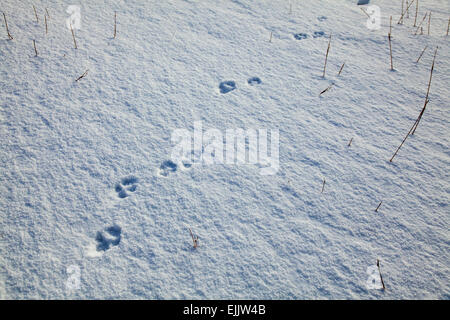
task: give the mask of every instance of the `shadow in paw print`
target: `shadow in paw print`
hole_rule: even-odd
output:
[[[313,35],[313,38],[324,37],[325,35],[326,34],[322,31],[315,31]]]
[[[188,169],[192,167],[192,163],[189,161],[182,161],[183,167],[187,169]]]
[[[322,22],[323,21],[327,20],[327,17],[325,16],[321,16],[317,17],[318,20]]]
[[[308,36],[307,34],[303,33],[296,33],[298,34],[294,34],[294,38],[297,40],[302,40],[307,38]]]
[[[121,227],[116,225],[114,225],[105,229],[105,233],[98,231],[96,235],[97,247],[97,251],[104,251],[108,250],[111,246],[116,246],[120,243],[121,237]]]
[[[235,81],[224,81],[219,84],[220,93],[224,94],[234,90],[236,88],[236,84]]]
[[[248,84],[251,85],[261,84],[262,82],[260,78],[256,77],[252,77],[248,79]]]
[[[123,185],[127,186],[128,185],[132,185],[138,182],[138,179],[136,177],[132,176],[128,177],[126,177],[121,180],[123,181],[121,181]]]
[[[159,172],[160,175],[166,177],[172,172],[175,172],[177,169],[177,164],[170,160],[166,160],[160,165]]]
[[[125,198],[129,196],[129,192],[135,192],[137,188],[137,184],[138,180],[136,177],[132,176],[128,177],[126,177],[122,179],[120,183],[117,183],[115,187],[115,191],[118,193],[118,197],[121,198]]]

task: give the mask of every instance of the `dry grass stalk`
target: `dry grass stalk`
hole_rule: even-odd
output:
[[[370,19],[371,19],[371,17],[363,8],[359,7],[362,12]]]
[[[400,17],[401,21],[401,24],[403,24],[403,16],[404,4],[404,0],[402,0],[401,9],[401,19]]]
[[[47,17],[48,16],[44,15],[45,24],[46,34],[48,34],[47,18]]]
[[[389,34],[391,34],[392,30],[392,16],[390,16],[390,29]]]
[[[427,34],[430,35],[430,31],[431,19],[431,13],[432,15],[431,10],[428,16],[428,25]]]
[[[450,27],[450,19],[449,17],[447,29],[446,36],[448,36]]]
[[[33,42],[35,52],[35,56],[38,56],[38,54],[35,41],[34,39]]]
[[[412,4],[414,2],[411,2],[407,7],[405,11],[402,11],[402,13],[398,22],[396,23],[399,24],[403,23],[403,18],[406,12]]]
[[[416,0],[416,7],[415,16],[414,25],[412,26],[416,27],[417,18],[418,14],[418,7],[419,5],[418,0]]]
[[[35,15],[37,22],[38,23],[39,23],[39,19],[37,14],[35,6],[33,4],[33,7]]]
[[[392,157],[391,156],[390,162],[392,162],[394,158],[397,154],[400,149],[406,140],[409,135],[410,135],[418,120],[417,118],[414,124],[409,131],[397,149]],[[427,100],[424,107],[425,107],[428,102]],[[421,113],[422,114],[424,110],[424,108]],[[420,115],[419,116],[420,118]]]
[[[391,71],[394,70],[393,64],[392,53],[391,38],[391,34],[388,34],[389,45],[390,53],[390,61]]]
[[[327,87],[327,88],[320,92],[319,96],[328,91],[333,85],[332,83],[331,85]]]
[[[12,40],[13,38],[10,33],[9,30],[7,22],[5,13],[3,13],[5,24],[6,29],[7,33],[9,39]]]
[[[73,39],[75,49],[77,49],[77,45],[73,29],[71,24],[70,23],[70,27]]]
[[[350,147],[353,139],[353,137],[352,137],[349,142],[348,145],[348,147]]]
[[[426,13],[425,14],[422,20],[418,26],[414,35],[417,35],[418,32],[421,27],[422,24],[426,18],[428,14],[428,12]]]
[[[189,227],[190,234],[193,242],[193,245],[194,249],[198,247],[198,236],[195,236]]]
[[[421,58],[423,54],[427,48],[427,46],[425,46],[425,47],[418,58],[416,62],[417,63],[419,63],[419,61]]]
[[[433,58],[432,66],[430,72],[430,76],[426,94],[425,101],[423,109],[415,123],[413,127],[415,127],[414,128],[411,134],[412,135],[414,134],[417,128],[420,121],[425,110],[429,100],[428,100],[430,88],[431,87],[432,75],[434,70],[435,60],[438,48],[436,48]]]
[[[383,278],[381,273],[380,264],[379,260],[377,258],[377,265],[380,277],[380,278],[382,285],[383,290],[387,289],[386,288],[384,283]]]
[[[378,212],[378,210],[380,207],[382,203],[382,201],[381,201],[375,210],[375,212]]]
[[[321,193],[323,193],[326,181],[324,177],[323,182]]]
[[[344,67],[345,63],[345,61],[341,66],[339,71],[337,75],[338,77],[340,75]]]
[[[428,98],[431,83],[432,75],[434,68],[435,59],[437,52],[437,48],[436,48],[433,59],[433,61],[430,73],[430,77],[428,85],[427,94],[425,100],[424,105],[418,117],[403,140],[390,160],[391,163],[406,140],[408,136],[414,133],[419,123],[429,101]]]
[[[331,41],[331,34],[330,34],[327,50],[325,60],[323,74],[323,76],[321,77],[325,78],[326,68],[328,55],[329,53]]]
[[[88,72],[88,68],[84,73],[75,80],[77,82],[78,81],[87,75]]]
[[[115,11],[114,20],[114,40],[116,37],[116,32],[117,28],[116,27],[116,22],[117,14]]]

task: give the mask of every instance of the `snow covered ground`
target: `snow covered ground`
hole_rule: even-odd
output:
[[[90,1],[0,0],[13,40],[8,40],[3,19],[0,28],[0,159],[0,299],[359,299],[450,299],[450,236],[449,229],[450,171],[449,132],[450,36],[445,37],[450,10],[449,0],[420,0],[418,24],[426,12],[432,11],[430,35],[426,35],[428,19],[423,22],[424,35],[414,35],[415,3],[399,26],[400,0],[369,1],[381,9],[381,29],[370,30],[356,0],[293,0],[291,14],[289,1],[181,1]],[[279,130],[279,171],[274,175],[260,175],[261,165],[173,165],[170,161],[174,144],[170,139],[175,129],[194,130],[194,122],[201,121],[204,130],[217,129],[224,133],[231,128]],[[392,163],[390,158],[420,113],[424,102],[435,46],[439,46],[427,109],[414,136],[410,136]],[[78,49],[74,49],[71,31],[66,26],[68,5],[81,7],[81,28],[74,30]],[[368,288],[369,270],[379,259],[386,291]],[[388,35],[391,14],[394,71],[390,70]],[[222,81],[234,81],[235,89],[223,94],[219,87]],[[329,35],[332,34],[325,79],[322,75]],[[199,248],[193,249],[188,227],[199,237]],[[45,7],[49,12],[47,36],[44,21]],[[117,37],[113,39],[115,10],[117,14]],[[425,46],[429,46],[419,63],[415,62]],[[74,81],[87,70],[86,77]],[[345,61],[341,76],[336,75]],[[331,89],[319,96],[332,83]]]

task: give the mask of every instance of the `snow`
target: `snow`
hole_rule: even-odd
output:
[[[62,1],[57,2],[3,0],[2,4],[13,40],[8,40],[3,21],[0,27],[0,86],[1,90],[0,121],[0,299],[450,299],[450,238],[449,229],[450,169],[448,104],[450,95],[449,37],[445,37],[450,8],[448,0],[420,0],[419,21],[427,11],[432,11],[430,36],[424,23],[424,35],[414,35],[414,4],[403,25],[398,25],[401,1],[374,0],[367,6],[358,6],[356,1],[294,1],[289,15],[289,1]],[[201,121],[204,129],[279,129],[279,170],[273,175],[260,175],[260,164],[171,165],[172,134],[177,128],[193,132],[195,121]],[[434,49],[439,46],[428,105],[416,133],[409,137],[392,163],[388,161],[423,108]],[[68,5],[80,5],[81,29],[74,29],[78,49],[74,49],[71,31],[66,28]],[[379,259],[386,291],[367,288],[368,271]],[[361,11],[372,4],[381,7],[381,29],[369,30],[366,26],[367,17]],[[394,71],[390,71],[387,35],[390,15],[393,19],[392,42]],[[330,33],[332,37],[325,80],[321,75]],[[199,248],[193,249],[189,228],[199,237]],[[50,15],[47,36],[43,20],[46,7]],[[79,287],[69,285],[77,272],[81,272]],[[426,44],[428,48],[418,64],[414,63]],[[117,14],[117,37],[113,39],[115,10]],[[31,6],[35,5],[39,16],[38,24]],[[332,84],[332,88],[319,97],[319,93]],[[339,78],[337,73],[345,61],[345,66]],[[88,69],[85,78],[74,81]],[[35,58],[33,39],[39,54]]]

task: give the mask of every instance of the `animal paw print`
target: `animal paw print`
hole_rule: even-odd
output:
[[[224,81],[220,83],[219,86],[220,93],[224,94],[232,91],[236,89],[236,82],[234,81]],[[261,79],[257,77],[252,77],[247,80],[247,82],[248,84],[254,86],[252,85],[260,84],[262,83]]]
[[[313,38],[324,37],[325,35],[326,34],[322,31],[315,31],[313,35]]]
[[[297,40],[302,40],[307,38],[309,36],[305,33],[296,33],[298,34],[294,34],[294,38]]]
[[[166,177],[171,173],[177,171],[177,167],[178,167],[176,163],[170,160],[166,160],[161,164],[158,172],[160,176]]]
[[[262,83],[261,79],[257,77],[252,77],[250,78],[249,78],[247,82],[249,83],[247,84],[254,86],[252,85],[260,84]]]
[[[236,85],[235,81],[224,81],[220,83],[219,86],[220,93],[224,94],[233,91],[235,88],[236,90]]]
[[[115,191],[117,192],[119,198],[124,198],[128,197],[131,193],[135,192],[137,188],[137,184],[138,180],[136,177],[132,176],[128,177],[126,177],[122,179],[120,183],[117,183],[115,187]]]
[[[308,34],[304,33],[298,33],[293,35],[296,40],[301,40],[306,39],[308,38]],[[313,38],[325,37],[324,36],[326,35],[325,32],[321,31],[315,31],[313,34]]]
[[[192,168],[193,163],[189,160],[182,160],[181,163],[181,168],[184,170],[188,170]]]
[[[104,251],[108,250],[111,246],[116,246],[120,243],[121,237],[121,231],[122,233],[121,227],[117,225],[113,225],[105,229],[105,232],[101,232],[99,231],[97,232],[95,240],[97,241],[97,248],[96,246],[97,251]]]

